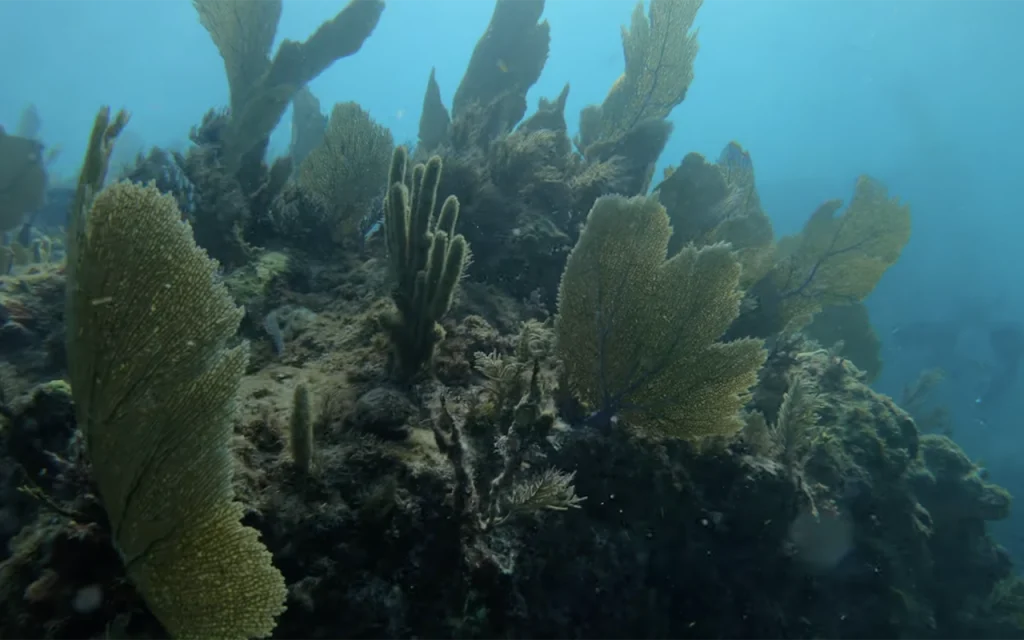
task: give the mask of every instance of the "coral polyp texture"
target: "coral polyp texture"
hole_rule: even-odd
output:
[[[527,104],[550,57],[596,54],[558,46],[567,15],[540,0],[497,0],[475,47],[446,41],[469,23],[449,19],[470,4],[340,2],[304,42],[275,41],[290,8],[280,0],[193,0],[194,38],[210,38],[223,63],[227,102],[198,117],[185,148],[138,151],[127,112],[99,111],[76,182],[60,177],[41,111],[25,106],[20,126],[0,131],[0,532],[0,638],[543,638],[1024,638],[1024,583],[987,526],[1010,517],[1011,496],[955,443],[961,421],[940,402],[957,375],[929,369],[895,401],[869,386],[889,373],[868,298],[911,238],[910,208],[873,177],[857,178],[851,201],[827,200],[793,236],[775,237],[772,198],[758,181],[773,153],[729,141],[715,157],[691,153],[663,157],[686,96],[721,78],[697,63],[700,0],[600,3],[599,11],[624,11],[622,72],[605,93],[580,95],[560,78],[552,93]],[[364,76],[381,82],[372,92],[422,104],[414,143],[386,126],[415,116],[355,102]],[[1008,327],[992,332],[993,350],[1010,365],[1024,341]],[[397,31],[417,11],[433,48],[416,48]],[[441,55],[450,44],[469,56],[460,80]],[[270,135],[292,106],[287,153]],[[391,67],[424,62],[413,88]],[[582,100],[578,131],[565,113],[572,98]],[[953,331],[926,335],[946,354]]]
[[[223,286],[214,281],[216,266],[195,243],[173,200],[153,188],[118,182],[100,192],[89,204],[83,197],[72,245],[68,287],[68,361],[76,414],[99,498],[107,514],[114,546],[124,561],[126,573],[164,628],[175,637],[261,637],[269,635],[284,604],[285,586],[256,530],[239,523],[245,509],[232,495],[231,421],[241,377],[248,361],[247,345],[227,346],[242,316]],[[116,137],[101,116],[87,162],[105,162],[103,144]],[[87,172],[79,191],[92,191]]]
[[[559,293],[559,313],[556,323],[558,346],[571,385],[594,411],[595,422],[608,422],[617,414],[643,432],[664,436],[695,437],[735,432],[740,426],[739,414],[765,357],[760,339],[739,339],[728,344],[717,341],[738,314],[742,293],[739,288],[740,264],[728,245],[718,244],[701,248],[687,247],[666,261],[666,252],[672,231],[664,208],[653,198],[606,196],[596,201],[575,249],[569,257]]]

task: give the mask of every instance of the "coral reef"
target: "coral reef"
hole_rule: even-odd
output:
[[[446,166],[441,191],[457,196],[462,206],[458,230],[474,248],[477,257],[468,277],[498,286],[520,298],[536,298],[553,312],[558,288],[558,277],[590,208],[599,196],[615,193],[628,196],[641,195],[647,191],[658,158],[673,127],[664,119],[686,92],[653,109],[643,108],[642,118],[620,133],[588,139],[574,151],[564,117],[568,85],[555,100],[541,99],[537,111],[526,119],[525,93],[536,80],[548,53],[548,25],[538,21],[544,3],[498,1],[488,29],[479,41],[456,94],[451,113],[443,104],[435,71],[429,76],[421,115],[417,153],[422,159],[439,154]],[[669,0],[658,4],[658,38],[676,43],[687,12],[700,4]],[[676,78],[677,64],[667,60],[646,72],[641,84],[670,87],[661,76]],[[612,106],[608,112],[618,114],[626,105]],[[692,72],[679,76],[688,86]]]
[[[881,342],[871,325],[867,307],[861,301],[845,305],[834,305],[827,307],[817,314],[804,331],[808,337],[833,350],[838,355],[850,360],[866,374],[866,382],[870,383],[875,380],[882,370]]]
[[[714,161],[689,153],[652,188],[654,169],[693,77],[698,0],[653,0],[623,31],[625,70],[602,104],[585,108],[575,141],[564,119],[569,86],[527,115],[526,96],[544,68],[551,40],[542,0],[498,0],[448,110],[433,70],[428,80],[415,153],[400,145],[355,102],[337,104],[327,119],[305,84],[338,58],[355,53],[377,25],[383,2],[353,0],[303,44],[285,41],[271,59],[281,1],[193,0],[224,61],[231,95],[229,110],[208,112],[181,153],[152,149],[111,185],[106,174],[128,115],[99,112],[76,189],[52,190],[38,212],[38,116],[28,111],[22,132],[0,138],[0,210],[11,236],[26,213],[48,218],[47,230],[3,244],[0,301],[0,637],[179,637],[382,638],[405,637],[806,637],[875,638],[1021,637],[1024,633],[1024,584],[985,526],[1008,515],[1011,497],[947,437],[922,431],[952,429],[928,401],[937,373],[908,388],[899,404],[866,386],[882,366],[863,299],[898,257],[910,234],[910,210],[865,176],[844,213],[838,200],[823,204],[799,234],[777,240],[757,192],[752,156],[734,141]],[[265,162],[266,139],[289,103],[295,105],[291,157]],[[66,240],[51,224],[70,205]]]

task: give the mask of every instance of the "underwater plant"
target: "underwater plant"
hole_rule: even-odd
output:
[[[740,264],[728,245],[717,244],[701,248],[689,246],[665,261],[671,229],[666,211],[654,198],[606,196],[599,199],[590,212],[585,229],[568,260],[561,282],[556,330],[558,349],[575,392],[595,411],[589,422],[603,426],[619,414],[638,431],[654,436],[691,437],[733,433],[741,427],[739,412],[765,358],[761,340],[742,339],[727,343],[717,341],[737,315],[742,294],[739,289]]]
[[[434,213],[442,166],[440,157],[435,156],[424,165],[418,165],[407,175],[408,153],[404,146],[395,148],[389,175],[389,189],[385,204],[384,228],[390,268],[394,282],[391,295],[397,312],[383,320],[391,340],[394,369],[398,377],[408,380],[432,360],[435,345],[444,338],[444,330],[438,323],[450,309],[456,288],[467,262],[469,247],[463,235],[454,233],[459,211],[459,200],[452,195],[446,198],[436,219]]]
[[[629,29],[622,28],[622,41],[625,60],[625,71],[615,83],[600,106],[594,105],[584,109],[580,118],[579,146],[584,149],[597,142],[617,139],[646,120],[663,120],[684,100],[693,76],[693,67],[699,48],[696,31],[690,31],[703,0],[651,0],[647,16],[642,1],[635,5]]]
[[[168,633],[175,637],[244,638],[269,636],[285,606],[286,586],[256,530],[241,524],[244,506],[233,499],[231,440],[235,398],[248,361],[248,344],[227,347],[243,315],[217,277],[218,265],[197,246],[172,197],[160,194],[155,187],[119,182],[94,195],[104,179],[114,140],[129,120],[122,110],[111,123],[106,107],[97,116],[70,218],[66,315],[69,370],[78,427],[82,431],[97,491],[109,519],[112,537],[129,578]]]
[[[371,202],[381,191],[381,182],[386,180],[394,147],[394,142],[390,131],[373,120],[370,115],[354,102],[335,104],[320,144],[311,150],[303,163],[298,167],[297,176],[299,184],[323,200],[334,217],[335,237],[345,239],[354,236],[360,220],[370,208]]]
[[[857,182],[853,198],[845,212],[836,216],[843,203],[837,199],[822,204],[811,217],[800,234],[783,238],[778,243],[774,268],[768,276],[777,289],[780,316],[788,323],[795,320],[802,325],[825,306],[848,304],[862,300],[872,291],[886,270],[896,262],[910,237],[911,223],[909,206],[889,197],[884,186],[868,176],[861,176]]]

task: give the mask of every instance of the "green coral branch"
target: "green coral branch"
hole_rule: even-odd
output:
[[[394,283],[392,294],[397,313],[385,320],[393,348],[395,372],[400,378],[410,378],[432,360],[435,345],[445,336],[438,322],[448,313],[468,259],[469,249],[464,236],[454,233],[459,211],[459,201],[453,196],[447,196],[435,221],[434,214],[443,161],[436,155],[425,165],[417,165],[408,176],[408,152],[402,145],[394,151],[389,176],[390,187],[385,203],[384,227],[390,267]]]
[[[576,495],[574,483],[575,472],[566,473],[554,468],[548,468],[537,475],[526,479],[517,484],[513,485],[508,495],[504,497],[499,508],[487,523],[487,528],[497,527],[517,517],[533,514],[546,510],[561,511],[578,508],[586,498]]]

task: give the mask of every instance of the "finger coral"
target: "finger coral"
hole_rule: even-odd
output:
[[[91,194],[102,181],[114,137],[128,119],[122,113],[109,128],[106,110],[98,116],[74,208],[68,270],[67,349],[77,422],[84,436],[93,476],[127,575],[171,637],[244,638],[269,636],[283,607],[287,589],[257,531],[240,523],[245,507],[233,499],[231,442],[234,401],[249,357],[246,344],[228,348],[243,314],[216,278],[217,264],[198,248],[172,197],[161,195],[155,188],[117,182],[92,199]]]
[[[464,237],[454,232],[458,216],[460,202],[452,195],[446,199],[436,220],[434,214],[442,166],[440,157],[435,156],[425,165],[417,165],[407,177],[408,153],[401,145],[395,150],[389,176],[390,187],[385,203],[384,228],[391,270],[395,284],[391,294],[398,312],[384,321],[390,333],[396,373],[401,378],[409,378],[432,360],[435,345],[443,338],[444,332],[438,322],[448,311],[468,257],[468,246]]]
[[[741,426],[738,412],[765,358],[761,340],[743,339],[725,344],[717,341],[738,314],[741,295],[738,286],[741,265],[727,245],[719,244],[699,248],[688,246],[666,262],[665,257],[671,231],[666,211],[654,198],[606,196],[595,202],[580,239],[569,258],[561,283],[556,330],[559,350],[575,392],[596,411],[590,421],[602,425],[618,414],[640,432],[661,437],[694,437],[733,432]]]

